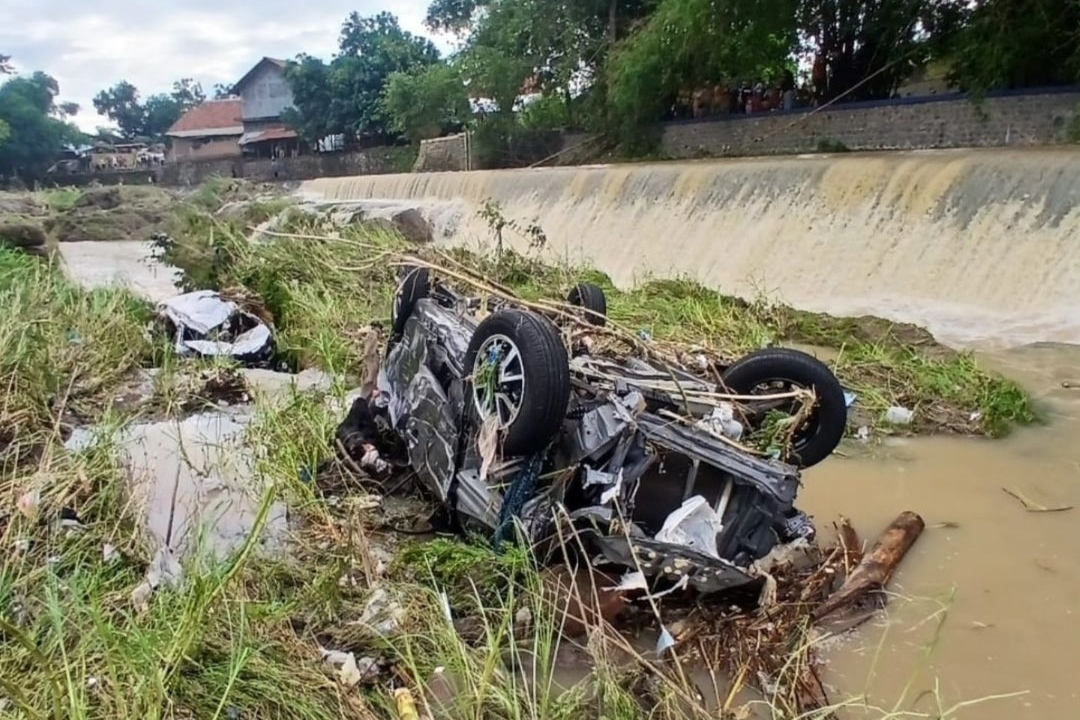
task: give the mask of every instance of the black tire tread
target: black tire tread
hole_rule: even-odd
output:
[[[507,430],[503,442],[503,452],[509,456],[525,456],[542,450],[560,429],[569,404],[571,389],[569,362],[565,345],[556,327],[547,319],[534,313],[516,309],[504,309],[493,314],[481,322],[474,334],[466,354],[465,367],[470,373],[481,344],[492,334],[502,334],[512,339],[522,354],[526,390],[523,405],[516,419]],[[468,389],[469,403],[473,402],[471,382]]]
[[[722,375],[722,380],[729,390],[736,394],[746,394],[763,381],[771,379],[789,379],[805,387],[812,388],[817,396],[816,428],[798,451],[797,456],[784,459],[803,468],[814,466],[828,457],[844,437],[847,423],[847,410],[843,388],[831,370],[820,361],[805,352],[787,348],[767,348],[750,353],[727,368]]]
[[[587,311],[586,316],[589,323],[599,327],[605,326],[607,321],[607,309],[606,296],[602,288],[592,283],[582,282],[575,286],[568,295],[567,302],[572,305],[580,307]]]

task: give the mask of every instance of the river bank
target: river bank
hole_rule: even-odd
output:
[[[454,578],[516,576],[524,567],[521,555],[500,558],[436,548],[400,555],[414,560],[402,571],[392,544],[371,555],[376,526],[388,517],[408,517],[410,508],[370,507],[370,493],[341,492],[319,499],[296,480],[300,470],[327,450],[352,373],[362,360],[361,332],[370,320],[387,317],[392,286],[364,260],[371,252],[305,253],[305,266],[296,265],[298,238],[243,254],[226,234],[215,234],[216,253],[230,261],[215,270],[216,282],[242,281],[271,299],[284,345],[327,373],[326,383],[299,394],[250,390],[255,399],[251,436],[264,451],[262,472],[273,478],[294,519],[295,560],[234,563],[215,573],[194,575],[199,595],[163,588],[133,626],[124,617],[149,555],[139,545],[115,542],[136,535],[133,518],[116,515],[117,492],[126,486],[108,450],[68,463],[57,458],[50,476],[30,473],[35,482],[61,478],[65,493],[51,487],[41,505],[43,517],[72,497],[81,498],[80,522],[91,530],[76,542],[45,541],[14,573],[20,587],[31,579],[77,577],[87,591],[70,623],[50,626],[55,642],[84,632],[94,638],[76,647],[84,669],[70,685],[87,684],[71,702],[116,717],[132,716],[167,697],[187,708],[226,713],[286,708],[296,717],[389,712],[371,701],[386,694],[337,694],[342,675],[322,668],[318,647],[380,648],[380,644],[346,622],[326,636],[327,619],[360,619],[378,577],[412,577],[421,589],[432,571]],[[997,485],[1008,486],[1047,506],[1073,503],[1070,460],[1060,432],[1072,428],[1071,394],[1061,386],[1073,361],[1066,350],[990,357],[1034,390],[1051,426],[1019,431],[1002,441],[877,436],[873,442],[850,441],[844,454],[808,471],[804,498],[822,524],[843,512],[870,536],[903,507],[923,511],[930,528],[894,585],[905,594],[922,595],[958,580],[958,600],[921,686],[936,675],[946,679],[943,703],[1031,689],[1030,695],[978,706],[973,717],[1050,717],[1071,704],[1053,691],[1054,669],[1037,652],[1037,643],[1069,631],[1063,622],[1077,574],[1067,557],[1050,555],[1050,572],[1031,561],[1034,545],[1069,543],[1068,514],[1028,513]],[[612,292],[613,315],[662,339],[675,333],[698,334],[731,351],[789,327],[818,327],[827,321],[734,304],[691,284],[652,284],[639,291]],[[404,608],[424,622],[406,646],[446,666],[485,676],[491,656],[467,650],[436,624],[438,599],[421,590]],[[453,718],[495,703],[506,713],[551,717],[580,712],[583,705],[546,694],[524,710],[518,703],[524,690],[510,685],[494,698],[479,685],[468,685]],[[128,337],[122,360],[68,350],[69,336],[53,335],[48,348],[52,356],[126,367],[155,362],[153,344],[119,326],[112,326],[113,342],[90,344],[103,350]],[[174,634],[165,656],[176,660],[195,651],[203,660],[179,674],[168,666],[124,706],[118,704],[114,690],[130,679],[164,632]],[[830,655],[840,700],[862,685],[876,632],[865,631]],[[1036,620],[1021,607],[1023,587],[998,574],[990,585],[989,565],[1009,558],[1035,570],[1020,574],[1026,584],[1045,572],[1058,599]],[[909,647],[923,617],[917,604],[893,603],[903,639],[895,645],[886,637],[886,659],[869,663],[878,671],[918,664]],[[568,279],[569,268],[515,260],[495,269],[525,292],[543,292]],[[598,677],[610,691],[607,709],[619,707],[620,664],[596,664],[602,675],[575,669],[570,677]],[[110,259],[81,254],[68,270],[90,286],[107,279],[101,268]],[[100,644],[98,616],[136,633],[131,643]],[[852,342],[862,326],[838,323],[827,333],[792,339]],[[80,473],[111,489],[94,503],[77,489]],[[896,346],[868,334],[861,340],[870,347],[917,347],[917,336],[899,334]],[[973,657],[988,646],[1008,656],[990,672]],[[871,695],[891,702],[901,695],[895,683],[877,681]],[[122,565],[100,567],[104,543],[121,547]],[[99,340],[100,314],[79,323],[80,338]],[[23,523],[4,531],[14,541],[38,536]],[[1018,631],[1031,636],[1016,653],[1003,653]],[[555,649],[551,634],[533,650],[547,658]],[[204,396],[204,410],[220,411],[221,397]],[[637,717],[636,701],[611,717]],[[126,274],[148,293],[151,283],[135,279],[137,263]],[[867,387],[897,392],[870,375]],[[982,587],[985,601],[967,600],[970,589]],[[34,596],[30,607],[48,608],[48,596]],[[76,307],[109,307],[98,290],[94,302]],[[74,574],[49,570],[51,556]],[[992,558],[980,550],[996,536]],[[1037,474],[1043,479],[1034,485],[1017,481]],[[955,657],[971,662],[968,674]],[[491,624],[480,633],[504,632]],[[102,701],[101,682],[112,693]],[[922,347],[931,360],[938,349]],[[107,604],[91,601],[99,591]],[[34,705],[50,695],[34,694]],[[883,363],[880,351],[868,361]],[[135,313],[131,327],[143,326]]]

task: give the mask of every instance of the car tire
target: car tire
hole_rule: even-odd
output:
[[[817,405],[807,423],[806,429],[795,438],[791,455],[784,460],[804,469],[817,464],[829,456],[841,441],[846,431],[847,411],[844,391],[837,378],[828,367],[807,353],[785,348],[769,348],[750,353],[727,368],[722,375],[723,384],[734,394],[749,395],[763,383],[778,382],[814,390],[817,397]]]
[[[417,267],[405,267],[402,275],[402,279],[396,292],[392,308],[391,325],[391,337],[397,339],[401,337],[404,331],[407,320],[411,315],[418,301],[428,296],[430,289],[430,276],[427,268]]]
[[[589,323],[598,327],[606,326],[607,316],[607,309],[606,296],[602,288],[590,283],[580,283],[571,290],[566,301],[572,305],[583,308],[586,312],[586,318]]]
[[[503,454],[514,457],[531,455],[545,448],[560,429],[568,408],[571,391],[571,383],[567,351],[558,329],[547,319],[534,313],[515,309],[503,309],[489,316],[478,325],[467,351],[464,366],[469,376],[466,395],[476,417],[481,420],[490,415],[491,406],[485,407],[483,393],[476,385],[477,376],[483,369],[477,362],[482,353],[501,352],[500,357],[512,358],[515,351],[519,360],[503,360],[498,367],[506,367],[505,379],[521,376],[520,386],[517,381],[502,383],[498,376],[491,381],[506,402],[494,401],[499,410]],[[511,413],[506,412],[509,403],[517,408]]]

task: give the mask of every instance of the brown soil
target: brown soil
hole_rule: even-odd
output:
[[[156,233],[165,231],[170,212],[175,202],[174,195],[164,190],[152,187],[110,187],[88,189],[71,208],[60,212],[46,220],[45,228],[57,242],[93,242],[127,240],[147,240]]]

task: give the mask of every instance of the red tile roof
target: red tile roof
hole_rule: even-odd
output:
[[[264,130],[262,136],[260,136],[259,141],[297,138],[298,136],[296,132],[284,127],[275,127]]]
[[[272,126],[243,134],[238,143],[242,145],[247,145],[265,142],[273,140],[278,140],[293,139],[298,137],[296,132],[283,126]]]
[[[188,111],[175,123],[168,130],[167,135],[175,135],[179,133],[186,135],[194,135],[201,131],[218,131],[210,134],[229,134],[222,131],[238,130],[235,134],[242,134],[242,100],[237,99],[212,100],[206,101]]]

